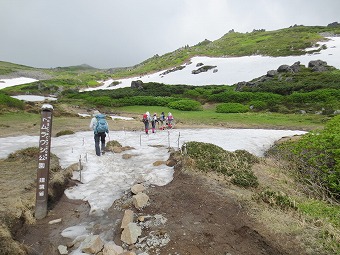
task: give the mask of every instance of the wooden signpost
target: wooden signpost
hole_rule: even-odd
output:
[[[51,133],[52,127],[52,120],[53,106],[48,104],[44,104],[41,109],[42,109],[41,116],[40,134],[39,145],[39,153],[37,175],[36,200],[35,214],[35,218],[39,220],[47,216],[48,189],[49,176],[50,160]]]

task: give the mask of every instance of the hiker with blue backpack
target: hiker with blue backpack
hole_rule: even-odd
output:
[[[109,133],[109,129],[108,124],[106,120],[106,116],[98,111],[94,111],[93,117],[91,120],[90,127],[94,132],[95,147],[96,155],[100,156],[105,153],[105,142],[106,132],[107,134]],[[100,147],[100,143],[101,141],[101,145]]]

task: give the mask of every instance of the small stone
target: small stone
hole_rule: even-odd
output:
[[[122,220],[121,229],[124,229],[129,223],[133,222],[134,215],[133,211],[128,209],[129,210],[125,210],[124,215]]]
[[[145,189],[144,185],[142,184],[137,184],[131,187],[131,191],[133,194],[137,194],[144,191]]]
[[[155,161],[153,164],[153,166],[158,166],[166,164],[166,162],[164,161]]]
[[[128,154],[123,154],[122,157],[124,159],[129,159],[134,155]]]
[[[60,219],[58,219],[50,221],[49,222],[50,225],[62,222],[62,221],[61,217]]]
[[[121,241],[125,242],[127,244],[132,244],[136,243],[138,238],[141,234],[141,227],[137,226],[137,224],[135,223],[129,223],[126,228],[125,227],[121,235]]]
[[[145,221],[145,217],[143,216],[139,216],[138,219],[139,222],[144,222]]]
[[[104,245],[103,254],[104,255],[118,255],[123,253],[124,251],[122,247],[117,245],[112,241],[109,242]]]
[[[94,236],[89,236],[84,240],[81,251],[85,253],[92,253],[96,254],[97,253],[103,249],[104,244],[100,238],[99,235],[92,235]]]
[[[67,255],[68,253],[67,247],[63,245],[59,245],[58,248],[59,254],[62,255]]]
[[[142,193],[138,193],[138,194],[133,196],[133,202],[134,206],[138,209],[140,209],[147,205],[148,199],[149,201],[149,196],[141,192]]]

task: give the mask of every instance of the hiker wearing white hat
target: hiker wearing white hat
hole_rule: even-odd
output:
[[[105,142],[106,132],[108,135],[109,131],[108,124],[106,120],[106,115],[102,114],[97,110],[96,109],[93,113],[93,117],[91,120],[90,127],[94,132],[95,147],[96,155],[100,156],[105,153]],[[100,147],[100,143],[101,141],[101,145]]]

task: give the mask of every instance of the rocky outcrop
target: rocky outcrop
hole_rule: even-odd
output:
[[[131,88],[135,89],[135,88],[139,89],[143,89],[143,81],[139,80],[135,80],[137,81],[132,81],[131,84]]]
[[[277,70],[278,73],[288,72],[291,73],[296,73],[300,71],[300,61],[299,61],[297,62],[296,62],[292,65],[291,66],[287,65],[283,65],[279,66],[279,68]]]
[[[250,82],[243,81],[236,84],[236,91],[240,91],[245,87],[254,87],[258,86],[262,83],[275,78],[276,76],[280,80],[282,80],[282,74],[286,73],[288,74],[292,74],[292,76],[286,77],[285,80],[287,82],[292,82],[293,80],[294,74],[300,72],[301,68],[303,65],[302,66],[299,60],[292,65],[282,65],[277,68],[277,70],[269,70],[266,75],[260,77],[256,80],[254,80]],[[309,61],[308,68],[309,68],[314,72],[321,72],[329,70],[330,67],[327,64],[327,62],[320,60]]]
[[[205,66],[201,66],[201,67],[197,69],[192,71],[192,74],[198,74],[203,72],[207,72],[207,71],[215,68],[218,66],[214,66],[206,65]]]
[[[167,70],[159,75],[162,76],[169,74],[169,73],[181,70],[185,68],[185,66],[177,66],[177,67]]]
[[[321,72],[329,70],[329,68],[327,64],[327,62],[320,60],[316,60],[314,61],[310,61],[308,65],[308,68],[312,69],[313,72]]]

